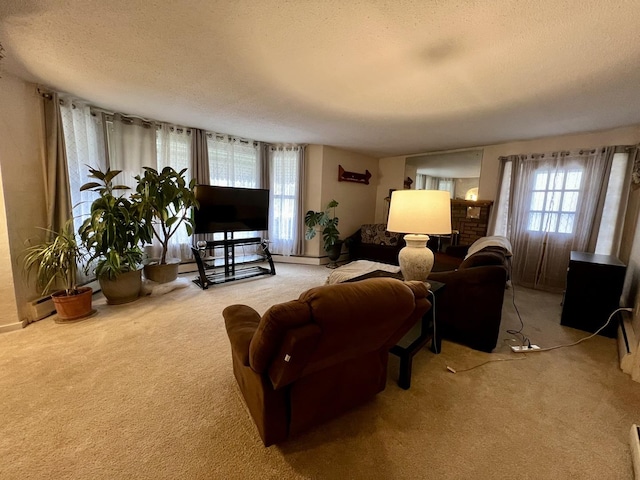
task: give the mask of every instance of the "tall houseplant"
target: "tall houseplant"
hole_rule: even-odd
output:
[[[313,239],[318,231],[322,232],[323,246],[334,266],[340,255],[343,241],[339,238],[340,234],[338,228],[339,219],[335,215],[335,209],[339,204],[336,200],[331,200],[323,211],[315,211],[309,210],[305,215],[305,224],[306,228],[305,238],[309,240]]]
[[[51,238],[41,243],[28,247],[25,253],[23,263],[25,270],[30,273],[35,271],[37,286],[41,294],[45,295],[62,287],[51,295],[58,315],[58,322],[64,322],[78,320],[92,314],[92,289],[88,287],[78,287],[77,282],[77,269],[82,267],[87,254],[83,247],[77,240],[73,220],[68,220],[59,232],[50,232]]]
[[[84,221],[79,230],[80,237],[90,251],[90,261],[97,260],[95,272],[107,301],[112,304],[126,303],[134,300],[138,297],[141,287],[141,273],[140,266],[143,256],[141,244],[152,241],[140,206],[123,195],[118,194],[118,191],[128,189],[127,186],[114,184],[113,180],[121,171],[108,169],[104,172],[89,167],[90,177],[98,180],[82,185],[81,191],[90,190],[99,194],[91,206],[90,216]]]
[[[145,267],[145,276],[149,279],[163,283],[177,279],[178,273],[179,259],[170,262],[167,257],[169,240],[183,224],[189,236],[193,231],[193,225],[190,208],[199,206],[194,193],[195,179],[187,182],[185,176],[186,168],[179,171],[167,166],[160,172],[150,167],[144,167],[144,175],[135,176],[137,183],[136,190],[131,199],[139,205],[150,234],[160,242],[162,248],[160,258],[151,260]]]

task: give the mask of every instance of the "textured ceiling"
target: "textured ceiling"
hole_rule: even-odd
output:
[[[565,0],[475,0],[371,1],[353,0],[288,0],[159,2],[144,0],[78,1],[64,0],[1,0],[0,5],[0,40],[6,51],[1,70],[87,100],[104,108],[264,141],[325,144],[379,156],[424,152],[609,128],[640,123],[640,1]]]

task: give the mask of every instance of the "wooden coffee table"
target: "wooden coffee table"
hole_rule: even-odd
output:
[[[438,334],[435,311],[438,292],[445,287],[444,283],[431,280],[427,280],[430,286],[428,299],[432,302],[432,307],[425,313],[420,321],[395,345],[390,349],[390,353],[397,355],[400,359],[400,363],[398,385],[404,389],[409,389],[411,384],[412,362],[415,355],[431,340],[430,350],[438,355],[441,351],[441,338]],[[349,280],[347,282],[353,282],[363,280],[368,278],[389,277],[403,280],[402,273],[393,273],[377,270]]]

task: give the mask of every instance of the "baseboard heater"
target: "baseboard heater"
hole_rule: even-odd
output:
[[[30,323],[41,320],[56,313],[56,310],[50,295],[31,301],[28,305],[28,323]],[[99,282],[95,280],[84,285],[92,288],[94,293],[99,292],[100,290]]]
[[[51,296],[46,296],[33,301],[29,303],[29,323],[37,321],[45,318],[55,313],[55,307],[51,298]]]
[[[634,471],[636,480],[640,480],[640,427],[635,424],[631,426],[630,437],[630,447]]]

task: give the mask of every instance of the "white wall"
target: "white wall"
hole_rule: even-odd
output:
[[[379,179],[376,191],[375,223],[386,223],[386,217],[388,213],[388,202],[384,201],[389,194],[389,189],[403,189],[404,176],[405,170],[405,156],[390,157],[381,158],[378,163],[378,173]]]
[[[2,185],[2,180],[0,177],[0,309],[3,313],[0,317],[0,331],[7,330],[21,326],[22,324],[18,323],[19,317],[13,278],[13,266],[11,258],[9,239],[7,228],[4,197],[4,193]],[[0,176],[1,174],[1,162],[0,164]]]
[[[330,201],[335,199],[339,204],[336,210],[336,215],[339,219],[338,229],[340,233],[340,238],[344,239],[356,231],[364,223],[373,223],[375,215],[376,203],[376,187],[378,180],[378,160],[372,157],[327,146],[311,145],[306,148],[306,158],[305,211],[310,210],[319,211],[325,208]],[[368,169],[372,175],[369,185],[352,182],[338,181],[339,164],[345,171],[363,173]],[[306,241],[305,256],[316,257],[326,257],[321,240],[317,237],[311,241]]]
[[[3,251],[0,255],[0,308],[2,312],[0,316],[0,329],[8,329],[19,324],[27,315],[26,303],[38,295],[33,285],[27,282],[20,262],[22,253],[29,240],[39,237],[40,232],[37,228],[46,225],[43,165],[44,136],[42,99],[37,93],[35,85],[23,81],[4,72],[0,81],[0,131],[2,135],[0,143],[0,167],[3,198],[0,207],[3,211],[0,215],[0,247]]]
[[[324,147],[320,145],[308,145],[305,151],[305,177],[306,181],[304,191],[304,209],[303,216],[308,210],[319,211],[323,208],[322,201],[323,158],[323,153]],[[304,256],[317,257],[321,256],[322,248],[319,236],[318,235],[313,239],[305,242]]]
[[[378,162],[376,158],[331,147],[325,145],[324,149],[322,199],[323,208],[332,198],[339,202],[336,213],[339,218],[339,229],[342,240],[358,230],[363,223],[373,223],[375,216],[376,187],[378,179]],[[348,172],[364,173],[367,169],[372,175],[368,185],[362,183],[343,181],[338,181],[339,164]]]

